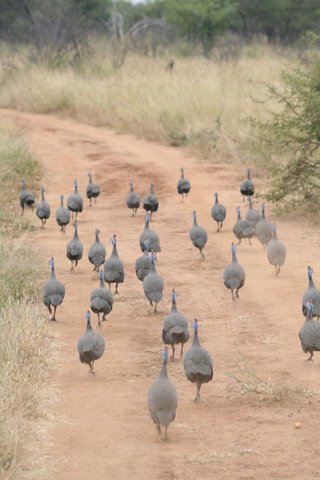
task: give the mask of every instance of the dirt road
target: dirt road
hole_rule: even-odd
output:
[[[301,387],[313,391],[319,388],[320,356],[316,354],[315,361],[306,363],[298,337],[301,324],[300,301],[307,284],[306,266],[315,266],[316,281],[319,285],[318,265],[319,233],[317,228],[290,221],[278,221],[279,236],[287,245],[287,262],[278,279],[257,239],[252,247],[245,241],[238,250],[238,260],[246,269],[246,284],[240,292],[240,300],[234,303],[222,282],[223,267],[229,261],[236,205],[243,205],[238,188],[245,169],[232,166],[215,165],[187,157],[179,150],[140,141],[131,136],[117,135],[110,131],[48,116],[25,114],[1,110],[0,119],[22,126],[46,169],[43,181],[52,210],[52,216],[44,230],[39,229],[31,236],[47,257],[55,256],[57,275],[66,285],[66,298],[57,315],[58,322],[51,327],[59,333],[61,365],[51,381],[58,387],[59,399],[55,406],[56,423],[48,436],[53,445],[46,450],[55,462],[54,480],[151,479],[310,479],[319,478],[319,396],[305,394]],[[194,404],[195,387],[185,379],[181,360],[169,364],[169,376],[176,385],[178,393],[177,419],[170,427],[168,443],[160,440],[148,414],[145,395],[160,369],[160,357],[162,322],[170,307],[170,291],[173,286],[178,292],[178,308],[191,320],[199,316],[201,342],[212,354],[214,361],[214,381],[203,386],[201,403]],[[106,341],[106,354],[96,365],[97,375],[92,378],[78,359],[76,344],[85,327],[84,314],[89,305],[90,291],[99,284],[87,259],[88,248],[93,243],[95,227],[100,228],[108,257],[111,252],[110,237],[115,232],[119,239],[118,252],[125,264],[126,276],[103,331]],[[135,278],[134,261],[140,254],[138,239],[144,224],[143,210],[134,219],[124,204],[130,178],[143,196],[152,180],[161,203],[151,227],[160,234],[162,249],[156,268],[165,278],[165,293],[157,315],[153,313],[144,296],[141,283]],[[86,249],[77,274],[70,275],[70,263],[65,256],[66,244],[73,234],[70,225],[63,236],[53,218],[61,194],[69,195],[73,188],[73,179],[78,178],[80,193],[84,195],[89,170],[101,185],[102,192],[97,205],[90,209],[85,199],[85,210],[79,217],[79,236]],[[274,396],[289,392],[282,402],[268,399],[261,393],[241,394],[236,382],[228,376],[244,361],[264,383],[252,378],[258,389],[274,389]],[[197,209],[199,223],[207,229],[209,236],[205,261],[192,246],[188,236],[192,222],[191,211]],[[215,190],[229,211],[222,232],[218,234],[210,213]],[[190,196],[183,204],[175,191],[181,165],[192,184]]]

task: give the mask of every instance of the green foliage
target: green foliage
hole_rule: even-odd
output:
[[[268,122],[254,122],[259,132],[259,145],[256,144],[271,174],[272,180],[272,187],[266,198],[276,203],[279,209],[287,209],[298,206],[307,210],[310,206],[320,205],[319,195],[320,191],[320,58],[315,58],[313,63],[307,68],[283,73],[281,87],[269,86],[268,90],[270,98],[277,101],[279,106],[279,111],[271,113]]]
[[[28,218],[20,217],[19,210],[19,187],[21,183],[21,179],[25,178],[30,189],[37,187],[37,183],[41,173],[41,169],[39,164],[32,154],[29,148],[20,135],[15,133],[10,133],[0,130],[0,176],[2,196],[7,200],[0,205],[0,227],[3,232],[9,232],[15,236],[20,234],[27,230],[33,229],[32,221]],[[12,209],[12,205],[17,205],[16,209]]]

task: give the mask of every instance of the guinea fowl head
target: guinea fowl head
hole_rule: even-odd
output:
[[[88,309],[85,315],[85,318],[87,322],[87,330],[91,330],[92,328],[90,319],[91,319],[90,311]]]
[[[195,318],[193,324],[192,322],[192,327],[194,331],[194,334],[197,334],[198,332],[198,318]]]
[[[90,173],[88,173],[89,181],[89,183],[92,183],[92,174]]]
[[[49,265],[52,271],[54,270],[54,259],[55,258],[51,257],[48,262]]]
[[[236,245],[232,242],[231,249],[232,255],[235,255],[237,250],[237,249]]]
[[[167,345],[163,345],[165,346],[161,349],[161,352],[163,364],[166,364],[167,363],[168,355],[168,349]]]
[[[130,188],[131,193],[133,190],[133,181],[131,180],[129,184]]]

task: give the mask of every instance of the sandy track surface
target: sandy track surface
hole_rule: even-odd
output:
[[[48,257],[55,256],[57,275],[66,285],[66,298],[57,315],[58,322],[52,325],[62,343],[60,367],[51,380],[58,387],[59,399],[55,406],[56,422],[50,434],[51,445],[47,450],[55,462],[53,478],[57,480],[144,479],[308,479],[319,478],[319,397],[305,394],[300,387],[313,391],[319,388],[320,357],[315,354],[315,361],[306,363],[297,334],[303,321],[300,311],[301,296],[307,285],[306,265],[311,264],[317,269],[319,238],[318,229],[298,222],[278,221],[279,236],[287,245],[287,262],[278,279],[257,239],[251,247],[244,241],[238,250],[238,260],[246,269],[246,284],[240,292],[240,300],[234,303],[222,280],[223,266],[230,261],[230,245],[234,238],[232,232],[237,204],[243,205],[238,185],[244,174],[244,168],[214,164],[187,157],[180,150],[141,141],[127,135],[117,135],[110,131],[48,116],[2,111],[0,118],[24,129],[45,168],[43,183],[52,209],[52,216],[44,230],[39,229],[30,237]],[[163,442],[158,436],[147,410],[146,395],[160,368],[160,357],[162,322],[170,307],[170,291],[174,286],[178,293],[178,308],[191,320],[198,315],[200,323],[199,335],[202,345],[210,351],[214,360],[214,381],[203,386],[201,402],[194,404],[195,387],[185,379],[181,360],[169,364],[169,377],[176,384],[178,395],[177,419],[169,428],[169,442]],[[107,245],[107,257],[111,253],[110,236],[115,232],[118,237],[118,252],[125,264],[126,277],[102,332],[106,339],[106,350],[103,358],[96,364],[97,375],[92,378],[78,359],[76,344],[85,327],[84,314],[89,305],[90,291],[99,285],[87,258],[88,248],[93,242],[95,227],[100,227],[102,241]],[[165,279],[165,290],[158,314],[154,314],[143,294],[142,285],[135,277],[134,260],[141,255],[138,240],[144,224],[143,209],[134,219],[124,204],[130,178],[143,196],[152,180],[161,203],[151,227],[160,234],[162,250],[156,267]],[[65,254],[66,245],[73,232],[69,225],[65,236],[60,232],[54,218],[60,194],[69,195],[73,188],[73,178],[79,179],[79,191],[84,196],[89,170],[101,185],[102,192],[97,205],[90,209],[85,198],[85,210],[79,217],[79,236],[86,249],[77,274],[70,275],[70,263]],[[243,361],[272,388],[273,383],[281,392],[292,391],[283,401],[277,402],[260,394],[242,395],[237,385],[229,376]],[[192,222],[191,211],[197,209],[199,223],[207,229],[209,237],[204,261],[192,246],[188,236]],[[229,209],[222,233],[215,233],[216,225],[210,215],[214,191],[220,192],[220,200]],[[183,204],[175,191],[181,165],[192,184],[190,196]],[[294,428],[297,421],[302,428]]]

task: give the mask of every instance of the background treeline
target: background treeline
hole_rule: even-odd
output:
[[[182,40],[202,49],[202,53],[208,56],[217,41],[224,33],[233,33],[246,40],[259,36],[264,36],[268,42],[279,42],[283,44],[291,44],[300,40],[308,30],[320,34],[320,0],[167,0],[154,0],[146,3],[134,4],[125,0],[114,1],[110,0],[0,0],[1,19],[0,24],[0,38],[15,42],[27,42],[36,46],[37,50],[43,50],[54,42],[58,52],[67,48],[77,51],[91,34],[111,35],[115,33],[120,37],[129,32],[140,23],[139,35],[145,35],[149,32],[156,32],[158,44],[161,35],[171,42]],[[148,17],[163,23],[153,23],[153,28],[142,21]]]

